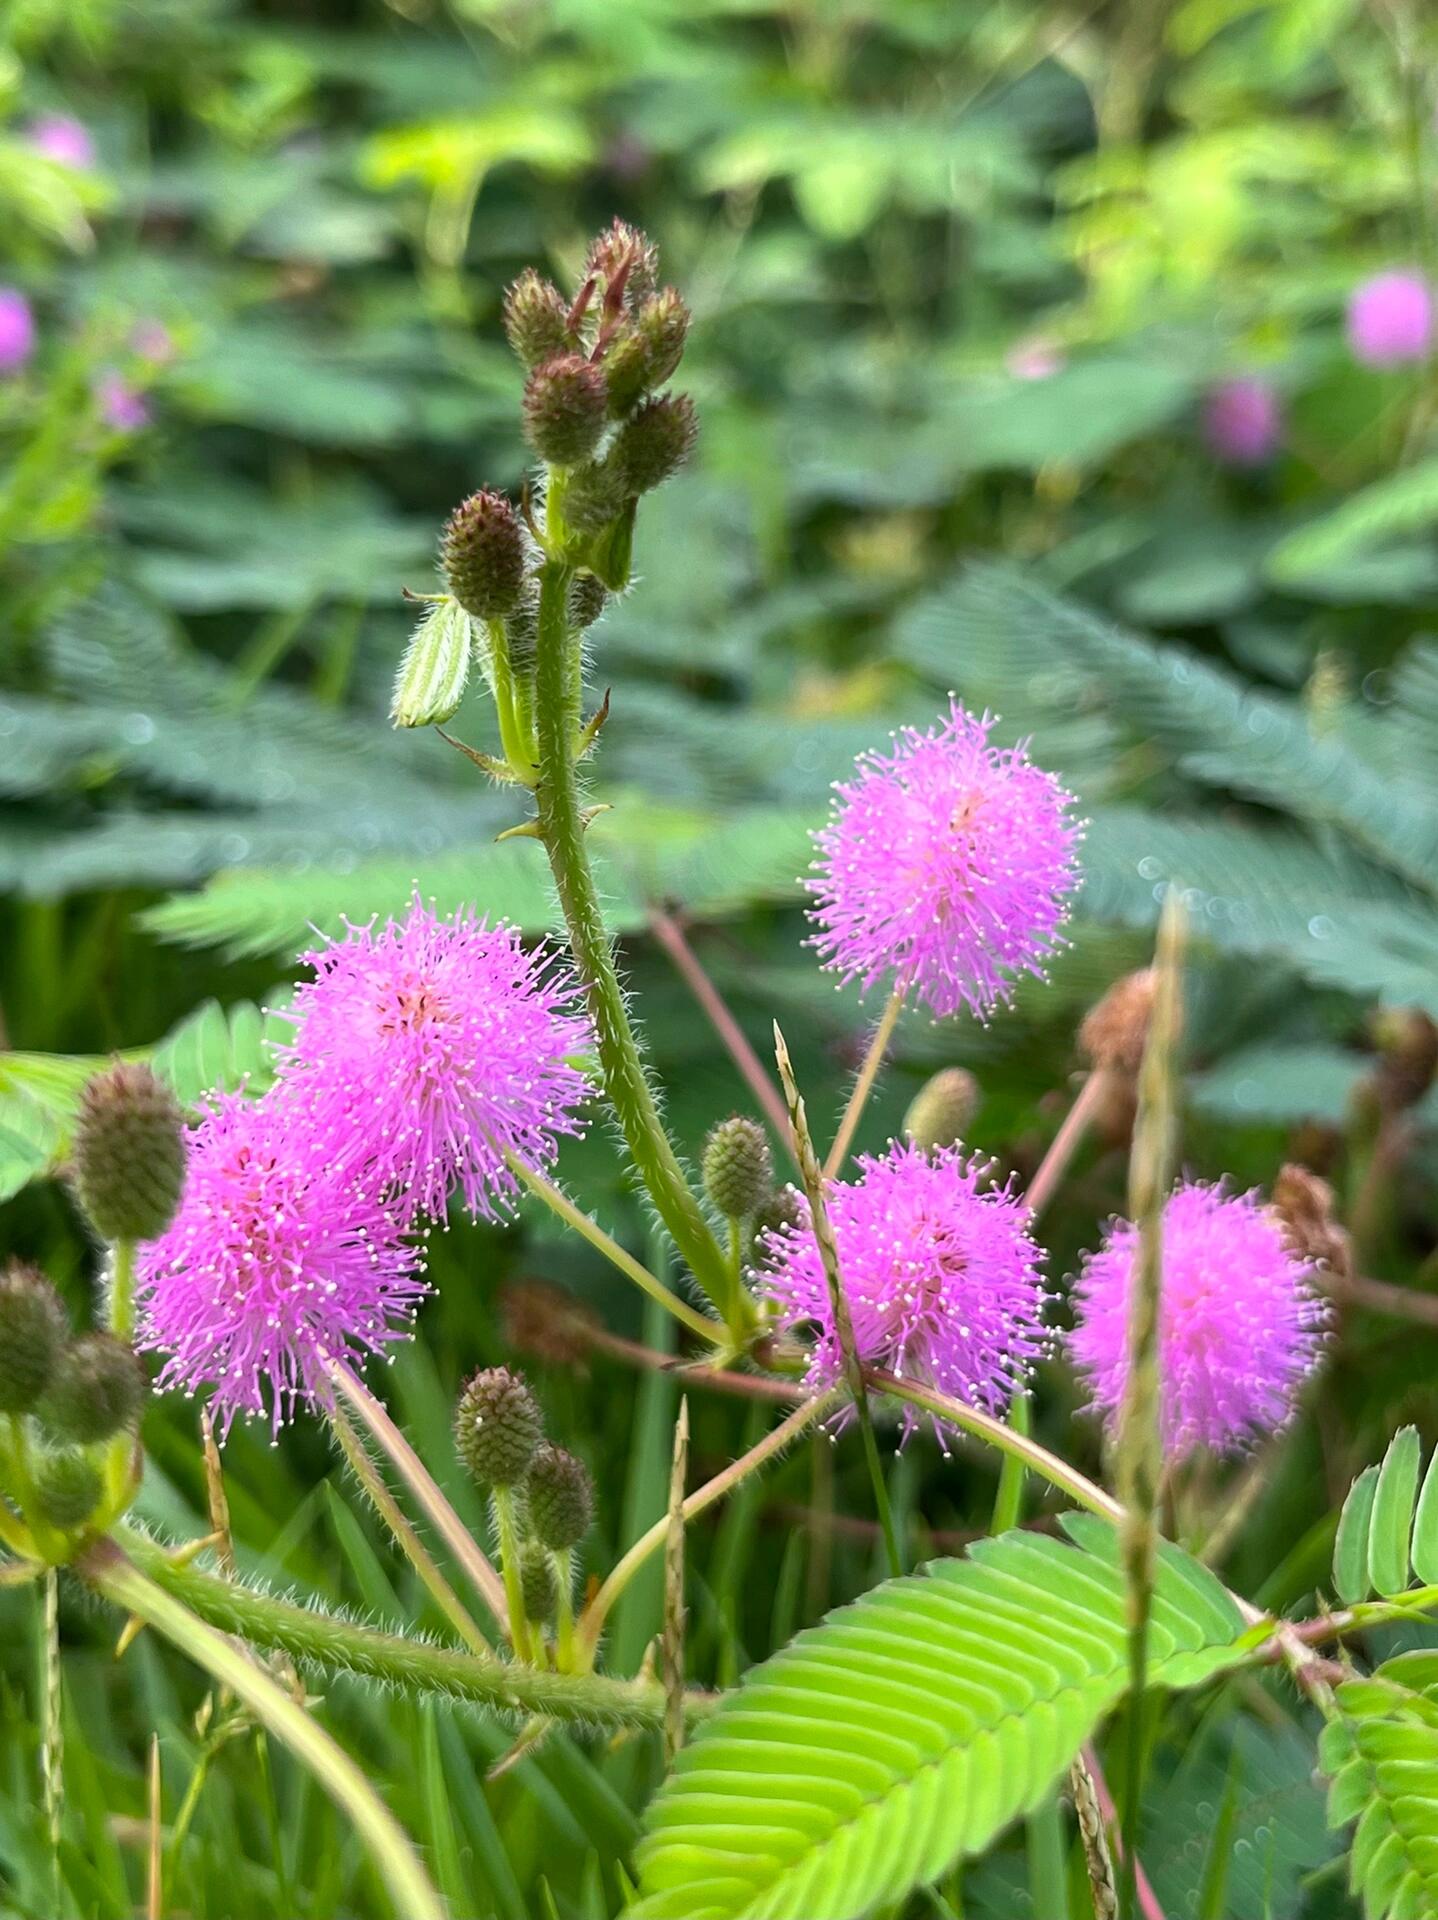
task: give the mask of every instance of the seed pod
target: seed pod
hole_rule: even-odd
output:
[[[980,1103],[980,1090],[974,1076],[964,1068],[952,1067],[941,1070],[929,1080],[910,1103],[903,1121],[903,1130],[914,1144],[927,1154],[962,1141]]]
[[[50,1281],[37,1269],[16,1262],[0,1273],[0,1413],[26,1413],[32,1409],[50,1383],[69,1331],[62,1303]]]
[[[97,1510],[103,1494],[103,1482],[98,1466],[84,1453],[74,1448],[61,1451],[40,1454],[34,1463],[33,1474],[36,1504],[43,1518],[59,1529],[69,1531],[82,1526]]]
[[[1087,1013],[1077,1034],[1080,1049],[1094,1068],[1112,1068],[1128,1074],[1136,1073],[1141,1062],[1154,1003],[1156,976],[1153,968],[1146,968],[1119,979]]]
[[[509,1488],[523,1481],[544,1433],[541,1413],[533,1394],[524,1378],[501,1366],[476,1372],[462,1391],[456,1414],[455,1437],[461,1459],[479,1486]]]
[[[450,593],[469,614],[481,621],[505,616],[518,604],[526,585],[526,549],[524,531],[510,502],[502,495],[486,489],[469,496],[452,513],[441,537],[441,563]]]
[[[145,1375],[135,1350],[109,1332],[93,1331],[80,1336],[63,1353],[47,1391],[36,1409],[45,1431],[61,1442],[86,1445],[106,1440],[137,1423],[145,1391]]]
[[[578,354],[564,354],[543,362],[532,371],[524,391],[523,414],[526,437],[539,457],[559,467],[574,467],[588,460],[596,448],[604,427],[608,396],[603,371]]]
[[[581,571],[575,575],[569,590],[568,613],[571,626],[578,631],[584,631],[594,624],[603,613],[608,597],[604,584],[592,573]]]
[[[742,1116],[735,1116],[714,1126],[706,1140],[702,1161],[703,1180],[708,1197],[717,1210],[728,1219],[741,1220],[749,1217],[768,1199],[773,1190],[773,1171],[767,1135],[759,1124]]]
[[[527,370],[546,360],[570,350],[573,344],[568,324],[566,304],[558,288],[531,268],[525,268],[505,294],[503,318],[505,331],[512,349]]]
[[[611,454],[628,495],[641,495],[656,488],[675,473],[688,457],[697,439],[697,419],[692,401],[687,394],[667,395],[646,401],[621,427]]]
[[[161,1234],[173,1218],[183,1189],[185,1169],[183,1117],[172,1092],[145,1064],[119,1062],[91,1079],[84,1090],[72,1151],[75,1185],[81,1205],[97,1233],[108,1242],[150,1240]]]
[[[557,1583],[548,1552],[536,1541],[525,1542],[520,1552],[519,1575],[522,1600],[526,1619],[542,1625],[552,1617],[557,1603]]]
[[[587,1468],[573,1454],[548,1444],[539,1448],[530,1465],[527,1489],[529,1520],[537,1537],[548,1549],[565,1550],[577,1544],[587,1532],[593,1517],[593,1484]]]
[[[418,625],[402,659],[393,690],[390,714],[395,727],[412,728],[441,724],[451,718],[461,704],[470,669],[473,650],[473,636],[469,614],[454,600],[446,597],[431,607]]]

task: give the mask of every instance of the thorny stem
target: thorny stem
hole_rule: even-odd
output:
[[[1023,1198],[1035,1218],[1043,1211],[1061,1181],[1073,1155],[1082,1141],[1107,1088],[1108,1070],[1096,1067],[1086,1079],[1027,1188]]]
[[[823,1175],[826,1181],[835,1178],[843,1167],[904,1005],[904,993],[897,989],[891,996],[874,1031],[841,1119],[840,1126],[823,1167]]]

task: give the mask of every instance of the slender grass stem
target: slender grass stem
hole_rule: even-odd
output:
[[[823,1167],[823,1178],[834,1179],[843,1167],[887,1052],[904,1005],[904,993],[897,989],[891,996],[875,1029],[844,1110],[835,1139]]]

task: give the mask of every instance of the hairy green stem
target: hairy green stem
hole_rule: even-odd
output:
[[[127,1240],[117,1242],[112,1246],[108,1309],[110,1328],[120,1340],[128,1341],[133,1337],[135,1314],[134,1304],[135,1242]]]
[[[495,1486],[491,1495],[510,1630],[510,1638],[516,1655],[525,1661],[532,1658],[531,1640],[522,1593],[519,1563],[520,1551],[513,1488]]]

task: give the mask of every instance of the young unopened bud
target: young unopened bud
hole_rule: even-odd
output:
[[[564,354],[543,362],[532,371],[524,391],[523,413],[526,436],[537,454],[552,465],[571,468],[587,461],[596,449],[604,427],[607,405],[607,390],[602,370],[578,354]]]
[[[469,613],[454,600],[446,597],[429,608],[413,634],[400,665],[392,692],[391,717],[396,728],[415,728],[441,724],[453,716],[460,706],[468,679],[473,650],[473,637]]]
[[[103,1482],[99,1469],[87,1455],[73,1448],[61,1451],[41,1454],[34,1461],[33,1478],[36,1504],[42,1517],[55,1527],[67,1531],[82,1527],[99,1507],[103,1493]]]
[[[1148,967],[1118,980],[1085,1016],[1077,1035],[1080,1049],[1094,1068],[1113,1068],[1125,1073],[1136,1073],[1141,1062],[1153,1008],[1156,986],[1156,972]]]
[[[697,419],[692,401],[687,394],[669,395],[646,401],[621,427],[611,454],[628,495],[641,495],[658,487],[685,463],[697,439]]]
[[[182,1114],[172,1093],[147,1065],[121,1063],[93,1077],[84,1090],[72,1150],[75,1184],[82,1207],[97,1232],[108,1241],[150,1240],[161,1234],[174,1216],[184,1184],[185,1156]]]
[[[572,472],[565,490],[563,510],[566,523],[577,533],[584,536],[596,535],[622,511],[627,498],[621,474],[612,458],[587,463]]]
[[[805,1221],[806,1210],[800,1195],[791,1184],[775,1191],[755,1214],[751,1223],[751,1265],[762,1273],[767,1267],[771,1258],[765,1236],[778,1236],[786,1229],[799,1229]]]
[[[546,1547],[562,1551],[577,1545],[589,1528],[593,1513],[593,1485],[587,1469],[573,1454],[547,1444],[539,1448],[530,1465],[527,1489],[529,1520],[537,1537]]]
[[[640,230],[617,218],[591,244],[585,261],[584,278],[596,280],[600,300],[610,309],[620,300],[624,306],[635,308],[654,293],[657,282],[658,250]]]
[[[761,1125],[743,1116],[735,1116],[714,1126],[707,1138],[702,1156],[702,1174],[706,1193],[717,1210],[729,1220],[747,1219],[769,1198],[773,1190],[773,1168],[767,1136]]]
[[[616,336],[603,361],[609,388],[609,411],[612,418],[622,418],[647,394],[667,382],[681,362],[691,316],[678,291],[670,287],[643,303],[631,327]]]
[[[1424,1011],[1414,1008],[1391,1008],[1382,1010],[1373,1021],[1373,1037],[1381,1055],[1375,1084],[1380,1104],[1388,1108],[1410,1107],[1422,1099],[1432,1084],[1438,1068],[1438,1026]]]
[[[450,593],[469,614],[481,621],[505,616],[518,604],[526,585],[526,550],[524,533],[513,507],[503,495],[483,489],[469,497],[452,512],[441,537],[441,564]]]
[[[16,1262],[0,1274],[0,1413],[29,1413],[50,1383],[69,1331],[63,1306],[51,1282],[36,1269]]]
[[[940,1071],[930,1079],[910,1103],[903,1121],[903,1130],[915,1146],[928,1153],[957,1144],[963,1140],[980,1104],[980,1089],[973,1075],[963,1068],[951,1067]]]
[[[1290,1162],[1281,1167],[1272,1185],[1271,1202],[1291,1249],[1302,1259],[1320,1264],[1339,1279],[1347,1278],[1352,1271],[1351,1243],[1347,1233],[1335,1218],[1333,1190],[1328,1183],[1305,1167]]]
[[[567,306],[559,289],[531,268],[526,268],[506,292],[503,312],[504,328],[511,347],[526,370],[571,349],[573,342],[568,328]]]
[[[455,1439],[462,1460],[479,1486],[509,1488],[523,1482],[543,1435],[542,1413],[525,1379],[501,1366],[476,1372],[462,1391],[456,1414]]]
[[[557,1601],[557,1585],[552,1564],[545,1548],[536,1541],[528,1541],[521,1549],[519,1561],[519,1579],[525,1619],[543,1625],[553,1615]]]
[[[574,577],[569,588],[568,613],[571,626],[578,631],[586,630],[598,620],[604,610],[609,595],[603,584],[594,574],[580,570]]]
[[[106,1440],[137,1423],[145,1390],[145,1375],[135,1350],[109,1332],[95,1331],[80,1336],[63,1352],[48,1388],[36,1410],[47,1432],[61,1442],[86,1445]]]

